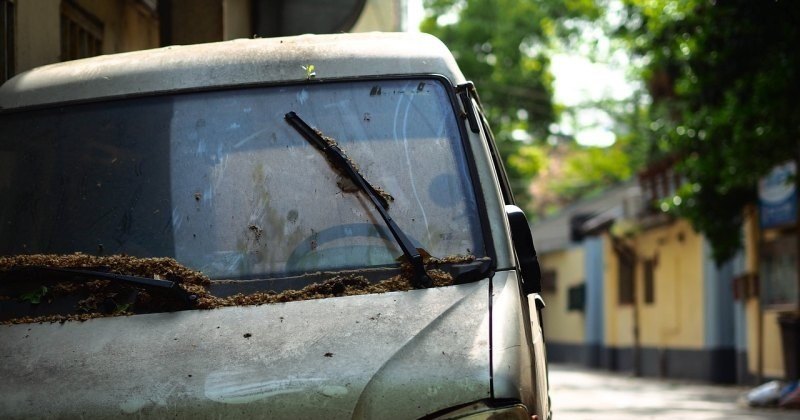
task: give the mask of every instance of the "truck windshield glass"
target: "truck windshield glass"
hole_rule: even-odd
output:
[[[418,247],[437,257],[459,255],[485,256],[477,207],[454,112],[445,87],[436,79],[322,83],[165,95],[0,114],[0,255],[83,253],[97,255],[123,254],[141,257],[171,257],[216,279],[274,278],[306,273],[396,265],[403,254],[368,198],[283,120],[287,110],[295,110],[313,127],[323,128],[371,183],[392,197],[387,212]]]

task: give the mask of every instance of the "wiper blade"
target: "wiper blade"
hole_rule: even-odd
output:
[[[308,141],[325,154],[332,165],[346,175],[368,196],[383,219],[412,267],[413,273],[413,282],[416,287],[426,288],[431,286],[433,282],[425,270],[423,258],[421,254],[412,243],[408,237],[387,213],[388,204],[372,185],[355,169],[349,160],[337,146],[326,141],[320,134],[312,128],[294,112],[290,112],[285,115],[286,121]]]
[[[387,200],[381,192],[365,179],[344,153],[337,145],[327,141],[319,131],[313,129],[293,111],[286,114],[285,119],[305,138],[317,148],[322,151],[335,167],[346,175],[357,185],[366,192],[368,192],[377,199],[383,209],[388,209],[389,205]]]
[[[152,290],[156,290],[167,291],[186,303],[190,303],[196,300],[197,296],[188,292],[184,289],[176,282],[165,280],[144,277],[125,275],[111,272],[101,271],[100,269],[72,268],[65,268],[41,266],[27,266],[23,267],[16,267],[0,272],[4,274],[13,274],[15,278],[25,274],[33,274],[50,273],[59,275],[65,279],[70,281],[79,280],[85,280],[85,281],[97,279],[125,283],[129,285],[141,287]]]

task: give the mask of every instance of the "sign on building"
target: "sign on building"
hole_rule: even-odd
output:
[[[798,199],[796,184],[794,178],[797,172],[796,162],[792,161],[775,167],[769,174],[760,179],[758,188],[759,202],[760,226],[764,228],[772,228],[796,223]]]

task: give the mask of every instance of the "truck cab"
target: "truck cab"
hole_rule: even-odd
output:
[[[474,86],[462,75],[446,46],[430,35],[370,33],[239,40],[109,55],[45,66],[18,75],[0,87],[0,356],[0,417],[146,417],[205,418],[225,416],[271,418],[550,418],[541,314],[540,278],[531,236],[524,214],[515,206]]]

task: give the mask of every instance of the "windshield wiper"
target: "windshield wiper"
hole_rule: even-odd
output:
[[[432,286],[432,281],[425,270],[423,257],[407,236],[388,214],[386,209],[388,205],[373,186],[367,182],[361,174],[353,166],[349,160],[337,146],[326,141],[319,132],[314,130],[294,112],[290,112],[285,115],[286,121],[306,139],[324,154],[335,168],[345,174],[368,196],[383,219],[412,267],[413,273],[413,284],[417,287],[426,288]]]
[[[188,304],[196,300],[197,296],[188,292],[184,289],[176,282],[165,280],[143,277],[126,275],[110,272],[101,271],[99,266],[97,269],[73,268],[64,268],[40,266],[27,266],[25,267],[15,267],[4,271],[0,271],[0,274],[4,274],[3,279],[13,274],[13,278],[18,279],[27,274],[55,274],[69,281],[81,280],[85,281],[98,279],[124,283],[133,286],[142,287],[146,289],[165,291],[172,294],[180,300]]]

